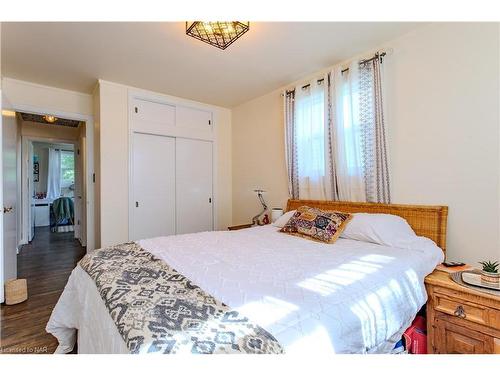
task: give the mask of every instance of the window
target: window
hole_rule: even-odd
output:
[[[295,88],[294,123],[294,138],[297,164],[296,169],[296,183],[300,197],[304,199],[331,199],[340,195],[350,199],[357,199],[357,191],[364,187],[363,166],[361,160],[360,127],[359,118],[359,93],[357,76],[353,77],[348,73],[343,74],[339,71],[334,80],[334,86],[324,86],[330,84],[330,80],[313,80],[309,85]]]
[[[342,142],[344,149],[346,170],[345,173],[350,176],[360,176],[362,173],[361,146],[360,141],[361,134],[359,114],[359,93],[357,89],[353,89],[354,84],[347,79],[342,82],[340,91],[341,95],[340,100],[341,100],[342,110],[341,118],[337,118],[336,120],[338,124],[342,129],[337,132],[342,135]]]
[[[295,92],[295,113],[296,153],[298,168],[298,177],[299,191],[302,192],[302,197],[318,197],[323,200],[329,197],[326,195],[327,173],[327,160],[325,156],[327,148],[326,141],[327,130],[325,125],[325,91],[322,82],[313,81],[307,88],[298,87]]]
[[[296,115],[297,121],[297,148],[299,163],[299,175],[305,175],[313,174],[319,176],[325,176],[325,125],[324,120],[325,116],[324,101],[324,93],[322,89],[317,89],[303,95],[299,95],[297,101],[297,111]]]
[[[67,188],[74,184],[75,171],[74,168],[74,152],[70,151],[61,151],[61,163],[60,161],[61,169],[61,188]]]
[[[389,171],[387,160],[387,149],[383,111],[381,65],[380,55],[376,54],[374,58],[363,60],[361,64],[354,60],[346,70],[339,66],[324,77],[284,93],[286,157],[289,193],[295,199],[329,199],[351,201],[390,202]]]

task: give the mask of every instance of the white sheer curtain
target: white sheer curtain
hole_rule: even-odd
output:
[[[61,158],[60,151],[56,149],[50,148],[49,151],[48,165],[47,188],[47,199],[53,200],[61,196]]]
[[[390,203],[390,185],[385,121],[384,116],[382,64],[381,57],[377,53],[374,58],[362,61],[353,61],[347,70],[337,67],[321,80],[313,80],[306,87],[300,86],[284,93],[286,157],[290,196],[294,198],[306,199],[379,202]]]
[[[334,171],[336,183],[335,199],[343,201],[366,201],[364,171],[362,158],[360,112],[359,71],[359,62],[353,62],[347,71],[342,72],[342,67],[337,67],[331,74],[331,125],[332,162],[335,166]]]
[[[321,81],[316,79],[310,82],[307,87],[299,86],[295,88],[295,136],[297,157],[298,187],[300,194],[300,199],[312,199],[325,200],[332,199],[331,186],[329,172],[329,157],[327,157],[328,149],[326,146],[328,133],[326,129],[327,117],[328,110],[326,105],[327,97],[326,86],[327,88],[327,77]]]

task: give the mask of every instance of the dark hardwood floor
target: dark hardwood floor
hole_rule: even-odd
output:
[[[57,340],[45,331],[45,327],[52,311],[65,285],[72,270],[80,259],[85,255],[85,250],[74,237],[74,232],[62,233],[51,233],[48,227],[37,227],[34,239],[30,244],[23,246],[18,256],[18,278],[26,278],[28,286],[28,300],[20,304],[8,306],[2,303],[0,310],[0,353],[53,353],[57,346]]]

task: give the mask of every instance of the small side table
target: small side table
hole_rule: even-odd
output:
[[[465,354],[500,353],[500,296],[493,295],[459,285],[453,281],[448,273],[436,270],[425,278],[425,283],[429,297],[427,304],[427,320],[428,352],[436,354],[450,354],[454,353]]]

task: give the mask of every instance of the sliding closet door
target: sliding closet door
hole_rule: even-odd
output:
[[[212,142],[180,138],[176,138],[176,184],[177,234],[190,233],[213,230],[213,212],[212,183]]]
[[[132,204],[132,219],[130,231],[131,240],[135,240],[160,236],[175,234],[175,138],[170,137],[133,133],[132,190],[133,199]]]

